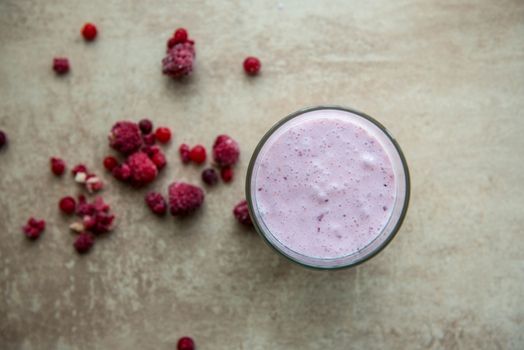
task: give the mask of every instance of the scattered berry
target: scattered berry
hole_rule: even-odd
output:
[[[195,349],[195,345],[193,339],[189,337],[181,337],[178,341],[177,346],[177,350],[193,350]]]
[[[142,186],[154,181],[158,173],[158,170],[156,166],[148,156],[145,152],[136,152],[128,157],[127,164],[131,170],[131,180],[135,186]]]
[[[227,135],[219,135],[216,139],[214,143],[212,152],[214,161],[221,167],[226,167],[235,165],[239,159],[240,151],[238,143],[233,139]]]
[[[139,127],[142,133],[143,134],[145,135],[150,134],[153,128],[153,123],[148,119],[143,119],[139,121]]]
[[[261,66],[261,63],[259,59],[255,57],[250,56],[245,59],[243,63],[244,71],[249,75],[257,75],[260,70]]]
[[[91,193],[97,192],[103,189],[104,185],[101,179],[97,177],[97,176],[93,174],[89,174],[86,178],[85,183],[86,188],[90,194]]]
[[[158,170],[160,170],[164,168],[166,164],[166,159],[164,154],[160,151],[154,153],[151,157],[152,162],[156,165]]]
[[[132,174],[131,168],[126,164],[122,164],[117,166],[112,170],[113,177],[120,181],[124,181],[124,182],[130,179]]]
[[[94,244],[95,240],[93,235],[87,232],[83,232],[78,235],[73,245],[76,250],[79,254],[83,254],[88,252],[92,247]]]
[[[137,124],[133,122],[127,121],[121,121],[116,123],[115,123],[108,137],[111,147],[125,155],[131,154],[137,150],[142,146],[142,139],[140,130]]]
[[[155,132],[155,139],[162,143],[166,143],[170,141],[171,137],[171,131],[169,128],[165,127],[158,127]]]
[[[90,23],[86,23],[83,27],[81,31],[82,36],[83,36],[86,41],[92,41],[96,38],[97,34],[97,28],[94,24]]]
[[[93,202],[89,203],[84,196],[79,196],[76,211],[77,215],[82,218],[82,222],[78,223],[78,227],[82,227],[86,230],[96,235],[106,233],[112,230],[115,216],[111,213],[109,205],[105,203],[101,197],[96,197]]]
[[[86,175],[88,171],[86,166],[82,164],[77,164],[76,167],[75,165],[71,171],[73,175],[74,176],[75,176],[79,173],[86,173]]]
[[[59,202],[59,207],[62,212],[69,215],[75,213],[76,206],[76,202],[74,198],[70,196],[66,196],[68,197],[63,197]]]
[[[155,134],[153,133],[148,134],[143,136],[143,141],[145,145],[154,145],[156,141]]]
[[[57,74],[62,75],[68,73],[70,69],[69,60],[66,58],[54,58],[53,61],[53,69]]]
[[[157,214],[158,215],[164,215],[167,211],[167,204],[164,198],[160,193],[155,192],[151,192],[146,195],[145,200],[146,203],[153,213]]]
[[[235,217],[238,221],[240,223],[247,226],[251,226],[252,225],[252,221],[249,212],[247,202],[246,200],[243,200],[237,204],[233,209],[233,213]]]
[[[112,156],[108,156],[104,158],[103,163],[104,166],[106,170],[111,171],[117,166],[119,165],[119,163],[117,159],[114,157]]]
[[[208,185],[212,186],[216,184],[218,181],[218,176],[215,170],[211,168],[208,168],[203,171],[201,175],[202,176],[202,180]]]
[[[204,200],[204,193],[201,188],[190,184],[179,182],[175,182],[170,185],[168,189],[169,195],[169,201],[170,211],[173,216],[183,215],[188,214],[198,209],[202,204]]]
[[[220,172],[221,177],[224,182],[228,183],[232,181],[234,176],[234,172],[233,172],[232,168],[228,167],[224,167],[226,168],[222,168]]]
[[[204,163],[206,159],[206,152],[205,148],[201,145],[196,145],[191,149],[190,153],[190,157],[191,161],[196,162],[194,163],[200,164]]]
[[[39,220],[32,217],[31,217],[25,226],[23,226],[23,231],[27,238],[34,240],[38,239],[43,231],[45,230],[45,224],[46,224],[44,220]]]
[[[190,154],[190,149],[188,145],[186,144],[181,144],[179,148],[179,152],[183,163],[186,164],[190,162],[191,161]]]
[[[49,159],[51,160],[50,161],[51,170],[55,176],[60,176],[64,173],[65,169],[66,166],[64,161],[62,159],[53,157]]]
[[[8,142],[6,133],[4,131],[0,130],[0,149],[2,149],[7,143]]]
[[[192,42],[187,41],[183,43],[175,44],[172,48],[168,49],[167,55],[163,58],[162,63],[162,70],[163,74],[167,75],[173,78],[180,78],[188,75],[192,72],[193,68],[193,63],[195,59],[195,53],[194,46]]]

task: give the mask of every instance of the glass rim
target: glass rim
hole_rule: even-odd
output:
[[[258,143],[254,150],[249,163],[246,176],[245,190],[249,213],[252,219],[253,225],[260,236],[264,239],[265,243],[278,253],[293,262],[304,267],[319,270],[333,270],[349,268],[365,262],[372,258],[382,251],[393,239],[400,229],[407,213],[410,199],[411,185],[410,175],[407,163],[403,152],[396,140],[385,126],[372,117],[353,108],[336,105],[319,105],[302,108],[284,117],[278,121],[266,132]],[[318,110],[331,110],[343,111],[352,113],[367,120],[380,129],[392,143],[400,158],[405,177],[405,197],[402,206],[402,210],[398,219],[394,227],[385,240],[375,249],[360,259],[344,265],[330,267],[310,265],[297,260],[279,249],[274,244],[270,242],[260,225],[254,209],[253,200],[251,193],[251,185],[254,166],[260,152],[267,141],[277,130],[292,119],[306,113]],[[327,261],[340,259],[340,257],[335,258],[319,259]]]

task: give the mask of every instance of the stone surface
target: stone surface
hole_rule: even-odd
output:
[[[520,1],[329,1],[196,1],[39,1],[2,0],[0,4],[0,127],[11,137],[8,149],[0,153],[0,349],[174,349],[178,336],[192,335],[199,349],[524,349],[524,248],[522,236],[524,228],[524,3]],[[413,187],[412,202],[404,227],[392,244],[374,259],[354,269],[334,272],[309,271],[280,258],[254,234],[237,224],[230,211],[243,195],[244,178],[250,154],[263,133],[279,118],[301,107],[325,103],[348,105],[381,119],[401,143],[411,168]],[[176,148],[180,142],[211,144],[217,133],[227,132],[240,141],[242,153],[235,182],[208,190],[205,206],[193,219],[156,218],[141,201],[148,189],[164,189],[173,178],[199,183],[200,168],[180,165]],[[174,129],[174,141],[166,150],[169,164],[157,183],[135,192],[115,182],[103,171],[102,160],[110,152],[105,136],[114,121],[127,118],[137,120],[145,116]],[[49,156],[62,156],[70,165],[81,160],[98,171],[108,184],[104,194],[118,216],[118,228],[109,238],[98,241],[90,255],[75,255],[68,223],[57,209],[58,198],[79,191],[69,176],[59,180],[48,171]],[[165,41],[177,26],[185,26],[196,41],[197,59],[194,75],[186,82],[174,82],[159,73]],[[31,215],[47,219],[47,230],[38,242],[27,243],[19,228]],[[257,55],[263,63],[261,75],[253,79],[242,74],[242,61],[246,55]],[[70,57],[71,73],[57,78],[50,67],[54,56]],[[79,31],[86,21],[97,23],[100,35],[94,43],[84,43]]]

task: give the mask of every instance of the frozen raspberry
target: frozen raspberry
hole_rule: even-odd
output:
[[[92,215],[85,215],[82,219],[82,223],[85,229],[97,235],[101,234],[106,233],[112,230],[112,226],[114,218],[114,215],[107,213],[97,211]]]
[[[45,229],[45,221],[43,220],[38,220],[34,218],[31,217],[25,226],[23,226],[23,231],[27,238],[34,240],[39,238],[41,234]]]
[[[205,148],[201,145],[196,145],[191,149],[190,154],[190,159],[197,164],[201,164],[205,162],[206,158],[206,152]]]
[[[233,180],[234,174],[233,169],[229,167],[226,167],[221,169],[220,174],[223,181],[227,183],[231,182]]]
[[[104,166],[106,170],[111,171],[117,166],[119,165],[119,163],[117,159],[114,157],[112,156],[108,156],[104,158],[103,163]]]
[[[53,157],[49,159],[51,160],[50,161],[51,170],[55,176],[60,176],[64,173],[65,169],[66,166],[64,161],[62,159]]]
[[[82,36],[83,36],[86,41],[92,41],[96,38],[97,34],[97,28],[94,24],[90,23],[86,23],[83,27],[81,31]]]
[[[153,128],[153,123],[148,119],[143,119],[139,121],[139,127],[142,133],[143,134],[145,135],[150,134]]]
[[[239,146],[237,142],[229,136],[225,135],[219,135],[216,139],[213,146],[213,158],[217,165],[223,167],[232,166],[236,164],[239,158],[240,152]]]
[[[145,200],[146,203],[153,213],[157,214],[158,215],[164,215],[167,211],[167,204],[164,198],[160,193],[155,192],[151,192],[146,195]]]
[[[195,349],[195,345],[193,339],[189,337],[185,336],[187,337],[181,337],[178,341],[177,346],[177,350],[193,350]]]
[[[83,232],[78,235],[73,245],[76,250],[79,254],[83,254],[88,252],[92,247],[94,245],[95,239],[93,235],[87,232]]]
[[[143,136],[143,141],[145,145],[154,145],[156,141],[155,134],[153,133],[148,134]]]
[[[8,144],[6,143],[8,142],[6,133],[4,131],[0,130],[0,149],[1,149]]]
[[[125,121],[122,121],[115,123],[109,135],[110,146],[123,154],[127,155],[134,152],[139,149],[142,145],[142,139],[140,130],[137,124],[133,122]]]
[[[247,202],[246,200],[243,200],[237,204],[233,209],[233,213],[235,217],[238,221],[240,223],[247,226],[251,226],[252,225],[252,221],[249,212]]]
[[[57,74],[62,75],[68,73],[70,69],[69,60],[66,58],[54,58],[53,61],[53,69]]]
[[[179,148],[179,152],[183,163],[186,164],[190,162],[191,161],[190,154],[190,149],[188,145],[186,144],[181,144]]]
[[[260,70],[261,66],[261,63],[259,59],[255,57],[248,57],[244,60],[243,64],[244,70],[248,75],[257,75]]]
[[[160,127],[156,129],[155,134],[155,139],[159,141],[161,143],[166,143],[170,141],[171,137],[171,131],[169,128],[165,127]]]
[[[131,168],[126,164],[122,164],[117,166],[112,170],[112,174],[116,179],[120,181],[124,181],[124,182],[130,179],[132,174]]]
[[[193,43],[187,42],[175,44],[172,48],[168,50],[167,54],[162,61],[162,70],[163,74],[167,75],[173,78],[180,78],[188,75],[192,72],[193,68],[193,64],[195,59],[195,52],[194,48]]]
[[[71,171],[73,175],[74,176],[75,176],[79,173],[88,173],[88,170],[86,166],[82,164],[76,164]]]
[[[63,197],[59,202],[59,207],[62,212],[66,214],[72,214],[75,212],[76,206],[76,202],[74,198],[70,196],[66,196],[68,197]]]
[[[204,193],[201,188],[190,184],[179,182],[175,182],[170,185],[168,189],[169,195],[169,201],[170,211],[173,216],[183,215],[188,214],[198,209],[202,204],[204,200]]]
[[[218,181],[218,176],[215,170],[211,168],[208,168],[203,171],[201,175],[202,176],[202,180],[208,185],[212,186],[216,184]]]
[[[97,192],[103,189],[104,185],[101,179],[94,175],[94,174],[90,174],[86,176],[85,186],[89,193],[92,193]]]
[[[128,157],[127,164],[131,170],[131,180],[135,185],[140,186],[147,184],[153,181],[156,177],[158,173],[158,170],[156,166],[148,156],[145,152],[136,152]]]

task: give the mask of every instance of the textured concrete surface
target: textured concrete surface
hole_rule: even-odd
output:
[[[35,1],[1,0],[0,11],[0,125],[11,137],[10,149],[0,154],[0,349],[173,349],[179,336],[192,335],[200,349],[524,349],[524,212],[524,2],[518,1],[252,1]],[[412,204],[402,231],[388,248],[371,261],[355,269],[333,272],[308,271],[279,257],[254,234],[236,225],[230,209],[243,195],[244,175],[250,154],[263,133],[282,116],[304,106],[324,103],[348,105],[373,115],[387,125],[403,147],[412,171]],[[102,171],[101,160],[109,152],[105,136],[113,122],[121,118],[136,119],[145,116],[175,129],[175,141],[167,150],[170,166],[152,188],[164,188],[173,178],[199,182],[197,168],[180,166],[175,146],[183,141],[210,145],[217,132],[228,132],[240,141],[243,154],[234,183],[208,191],[205,207],[196,217],[186,220],[153,218],[141,201],[147,189],[134,191],[113,181]],[[73,238],[56,207],[58,197],[78,191],[70,178],[56,179],[48,172],[48,157],[59,154],[70,164],[81,161],[99,171],[110,186],[103,193],[118,214],[118,228],[109,238],[99,241],[90,255],[79,258],[72,249]],[[176,26],[186,26],[197,43],[197,68],[187,83],[175,83],[159,74],[165,41]],[[49,226],[39,242],[27,243],[19,228],[30,215],[46,218]],[[240,63],[248,53],[261,57],[264,73],[254,80],[243,76]],[[71,59],[73,73],[61,79],[49,69],[52,57],[63,54]],[[98,41],[86,45],[78,34],[85,20],[97,23],[101,33]]]

